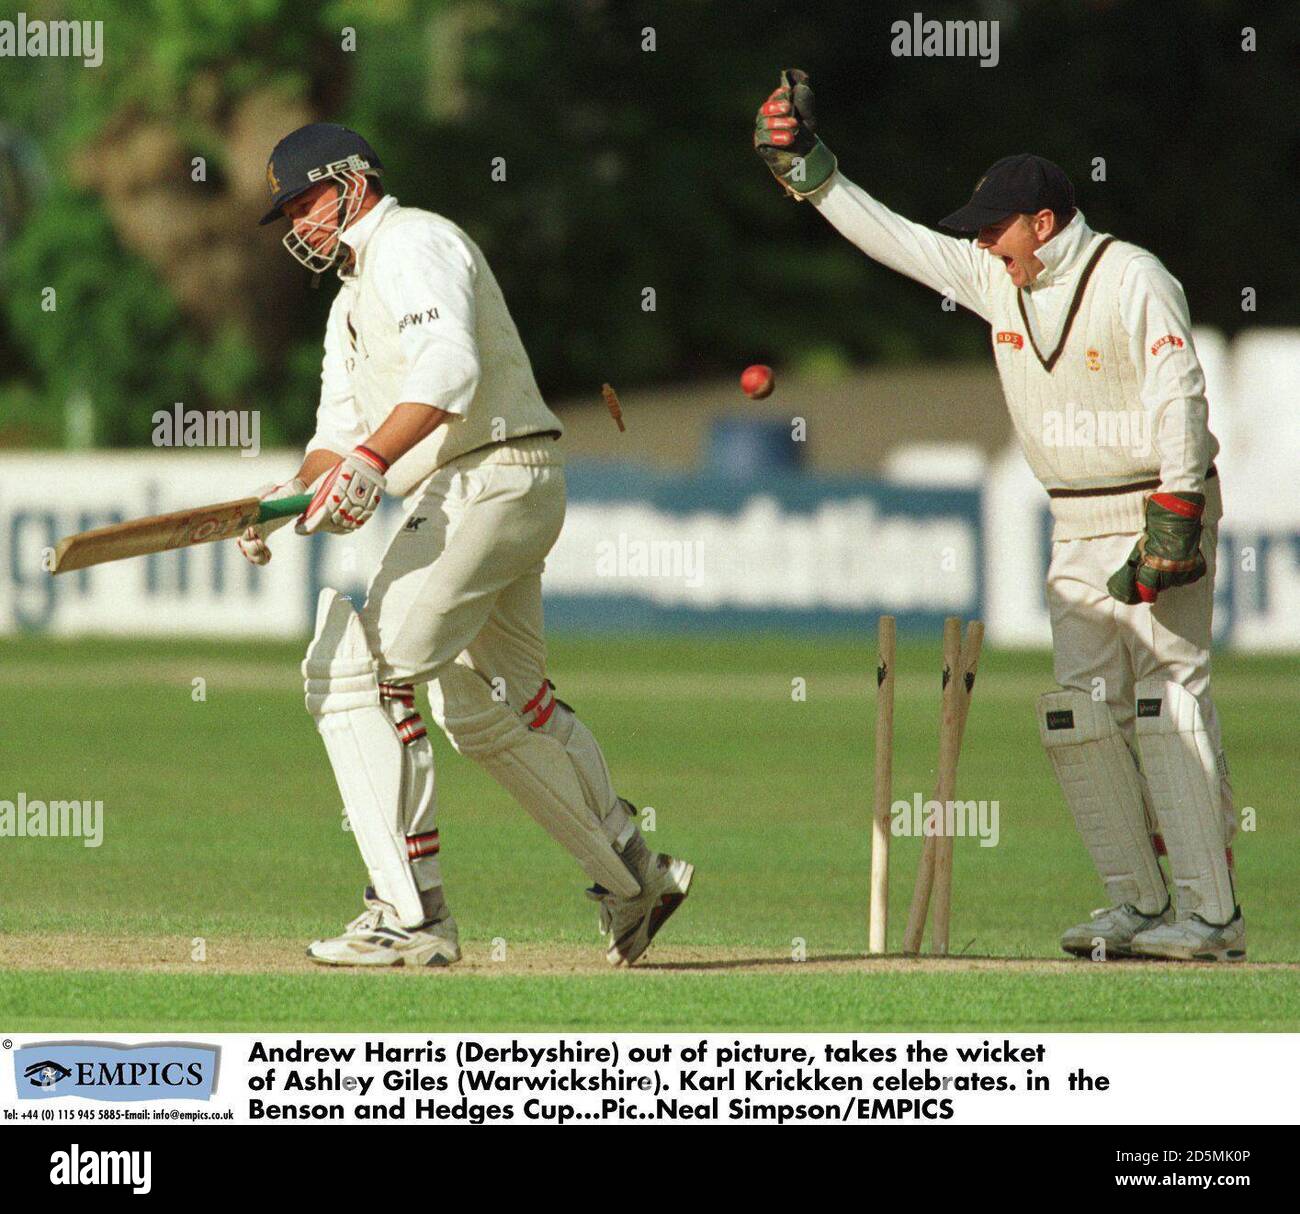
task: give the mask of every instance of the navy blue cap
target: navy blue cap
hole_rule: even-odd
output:
[[[272,207],[260,221],[263,226],[283,217],[283,204],[304,193],[314,185],[338,172],[351,171],[378,173],[384,166],[364,137],[346,127],[330,123],[312,123],[299,128],[283,138],[274,148],[267,165],[267,180],[272,198]]]
[[[968,204],[941,220],[940,226],[961,233],[974,233],[985,227],[999,222],[1011,214],[1036,213],[1047,208],[1060,215],[1067,215],[1075,206],[1073,186],[1064,171],[1051,161],[1033,154],[1018,154],[999,159],[980,179]]]

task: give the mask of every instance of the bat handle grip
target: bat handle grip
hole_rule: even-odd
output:
[[[258,524],[278,519],[296,516],[304,512],[310,504],[313,495],[306,493],[279,499],[264,501],[259,505]]]

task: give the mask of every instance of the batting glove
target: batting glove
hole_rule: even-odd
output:
[[[1125,564],[1110,577],[1107,588],[1112,597],[1128,605],[1157,602],[1159,591],[1193,583],[1205,575],[1208,566],[1200,548],[1205,497],[1201,492],[1154,493],[1147,501],[1145,529]]]
[[[250,526],[236,542],[245,558],[255,565],[262,566],[269,562],[272,554],[265,538],[272,532],[289,523],[291,519],[286,517],[258,525]],[[266,485],[255,491],[257,498],[263,501],[301,494],[307,492],[307,486],[296,477],[288,482]]]
[[[797,68],[781,72],[781,85],[770,94],[757,113],[753,138],[755,150],[790,194],[799,199],[807,197],[826,183],[837,168],[836,158],[817,136],[813,92],[806,73]]]
[[[381,456],[364,446],[358,446],[325,476],[306,511],[297,520],[295,531],[301,535],[309,535],[318,531],[335,534],[344,534],[356,530],[374,515],[386,487],[385,474],[389,465]]]

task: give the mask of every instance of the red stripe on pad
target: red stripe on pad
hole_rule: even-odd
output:
[[[436,830],[422,835],[406,836],[408,859],[412,860],[439,853],[440,849],[439,835]]]
[[[414,714],[401,721],[396,727],[399,739],[402,743],[408,745],[422,737],[427,736],[427,730],[423,723],[422,718],[419,714]]]
[[[552,698],[545,708],[535,718],[530,727],[534,729],[541,728],[548,721],[554,710],[556,701]]]
[[[548,681],[544,681],[536,695],[523,707],[522,712],[526,714],[534,710],[541,702],[550,689],[550,685]]]

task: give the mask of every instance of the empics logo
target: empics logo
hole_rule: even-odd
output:
[[[51,1154],[50,1184],[55,1185],[102,1185],[129,1186],[134,1194],[148,1194],[151,1190],[151,1151],[101,1151],[81,1148],[74,1142],[66,1151],[56,1151]]]
[[[47,1091],[57,1087],[58,1083],[70,1077],[72,1072],[66,1067],[49,1059],[43,1059],[27,1066],[23,1072],[23,1078],[29,1081],[31,1085]]]
[[[14,1052],[15,1084],[20,1099],[37,1099],[75,1096],[114,1103],[158,1099],[209,1100],[215,1090],[219,1053],[218,1047],[164,1043],[154,1043],[135,1046],[85,1042],[56,1043],[48,1042],[22,1047]]]

